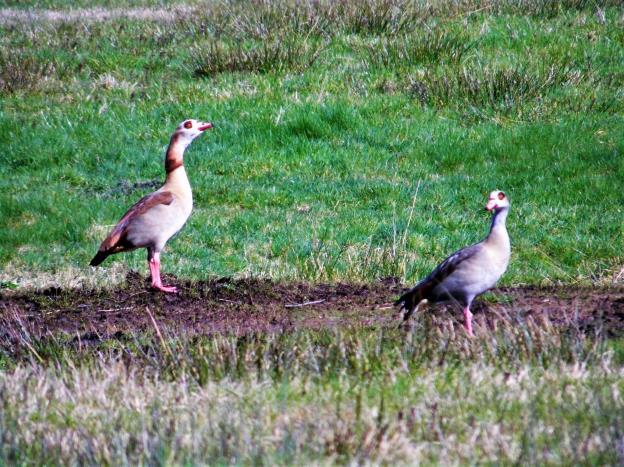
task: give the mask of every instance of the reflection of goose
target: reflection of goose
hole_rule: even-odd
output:
[[[493,211],[492,225],[488,236],[481,242],[455,252],[434,269],[430,274],[409,291],[401,296],[395,304],[405,310],[403,321],[408,320],[412,313],[423,300],[432,303],[454,302],[462,305],[465,318],[465,327],[468,334],[473,336],[472,325],[472,314],[470,310],[470,306],[475,297],[493,287],[506,270],[509,262],[511,250],[509,238],[505,223],[510,204],[505,194],[501,191],[492,191],[485,208],[489,211]]]
[[[149,265],[153,287],[165,292],[177,292],[176,287],[162,285],[160,274],[160,253],[169,239],[183,227],[191,212],[193,203],[191,187],[183,165],[183,154],[188,145],[203,132],[212,127],[212,123],[204,123],[193,120],[187,120],[180,124],[173,134],[165,157],[166,182],[160,189],[144,197],[128,210],[102,243],[97,253],[90,262],[90,266],[96,266],[103,262],[109,255],[120,252],[133,250],[139,248],[147,248]]]

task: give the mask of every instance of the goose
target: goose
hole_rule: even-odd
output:
[[[511,252],[510,241],[506,227],[506,219],[511,205],[504,192],[496,190],[490,193],[485,209],[493,213],[491,227],[488,235],[483,241],[455,252],[438,265],[431,273],[398,299],[394,305],[401,305],[400,311],[405,310],[402,323],[406,322],[422,302],[434,304],[448,302],[459,304],[463,307],[465,329],[468,334],[473,337],[471,305],[475,297],[493,287],[507,269]]]
[[[185,150],[194,139],[213,126],[212,123],[201,122],[193,119],[189,119],[182,122],[173,133],[166,153],[165,162],[166,179],[164,185],[156,191],[142,198],[127,211],[101,244],[97,253],[90,262],[90,266],[97,266],[112,254],[143,248],[147,248],[147,258],[151,275],[151,286],[163,292],[177,293],[176,286],[163,286],[160,275],[160,254],[168,240],[183,227],[191,213],[193,204],[191,187],[183,163],[183,157]]]

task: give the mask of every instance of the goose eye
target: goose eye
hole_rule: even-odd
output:
[[[505,194],[503,192],[499,192],[498,194],[498,198],[499,200],[503,200],[505,198]]]
[[[184,128],[189,129],[193,127],[191,126],[193,126],[191,121],[186,121],[184,124]]]

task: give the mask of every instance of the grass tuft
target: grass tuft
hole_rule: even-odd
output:
[[[499,67],[475,64],[458,68],[447,73],[440,73],[428,70],[420,77],[411,77],[408,90],[423,103],[440,107],[456,104],[467,104],[480,108],[494,107],[498,109],[509,110],[522,105],[529,99],[542,98],[555,88],[563,86],[574,86],[587,79],[588,74],[566,65],[553,65],[542,69],[537,72],[522,65]]]
[[[422,32],[393,36],[377,37],[372,43],[367,44],[368,62],[370,67],[381,67],[392,68],[403,67],[407,68],[420,65],[436,64],[442,61],[453,63],[460,62],[463,56],[477,44],[467,36],[441,28],[426,29]]]
[[[239,43],[210,42],[207,52],[200,47],[196,48],[193,55],[195,63],[194,70],[195,75],[199,77],[209,77],[226,72],[246,72],[261,73],[293,71],[298,71],[308,68],[318,59],[323,47],[321,43],[309,41],[307,37],[302,38],[286,37],[278,37],[263,40],[250,45]]]
[[[41,60],[31,53],[20,50],[2,47],[0,50],[0,95],[4,94],[9,95],[21,91],[30,91],[42,89],[46,83],[56,72],[56,65],[51,61],[45,60]]]

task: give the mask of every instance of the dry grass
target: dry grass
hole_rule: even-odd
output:
[[[53,80],[57,71],[56,66],[51,60],[42,59],[27,51],[16,49],[9,47],[2,47],[0,50],[0,94],[10,94],[19,91],[25,91],[43,88],[49,80]]]
[[[0,272],[0,283],[1,287],[40,290],[52,287],[75,289],[85,288],[90,289],[104,288],[105,289],[119,286],[125,282],[129,269],[127,265],[117,262],[106,268],[91,268],[87,270],[80,266],[71,266],[48,271],[33,271],[25,267],[18,259],[5,265]]]
[[[0,26],[15,26],[37,22],[50,22],[54,23],[75,22],[95,22],[112,21],[118,19],[125,19],[166,22],[188,19],[194,10],[190,7],[182,5],[175,5],[168,9],[155,8],[81,8],[66,10],[20,9],[4,8],[0,9]]]
[[[174,339],[163,329],[164,340],[127,336],[117,343],[63,345],[59,340],[45,343],[29,340],[27,331],[19,331],[25,354],[12,369],[0,373],[0,458],[9,463],[117,464],[239,463],[285,464],[314,462],[411,463],[521,462],[526,463],[617,463],[623,460],[621,448],[624,426],[618,414],[624,409],[622,396],[623,368],[602,345],[572,330],[557,330],[548,324],[500,322],[495,332],[480,329],[477,340],[452,334],[452,327],[424,320],[423,327],[405,335],[396,330],[354,330],[232,337],[216,336],[192,340]]]

